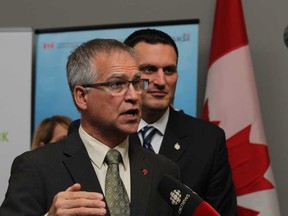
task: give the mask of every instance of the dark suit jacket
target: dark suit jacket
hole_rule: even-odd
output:
[[[225,137],[224,131],[215,125],[205,121],[191,117],[181,112],[176,111],[171,107],[168,122],[159,153],[178,163],[181,171],[181,181],[199,194],[202,198],[208,202],[223,216],[232,216],[237,215],[237,207],[235,190],[232,182],[231,171],[228,159]],[[140,143],[137,133],[130,136],[130,141]],[[177,142],[180,146],[179,151],[174,147]]]
[[[81,184],[83,191],[91,191],[103,193],[87,152],[77,130],[67,137],[67,139],[56,143],[47,145],[33,151],[27,152],[17,157],[14,161],[12,166],[8,189],[4,200],[0,209],[0,216],[38,216],[43,215],[48,212],[54,197],[58,192],[63,191],[76,182]],[[172,210],[163,200],[157,192],[157,187],[163,176],[167,174],[179,179],[179,169],[177,164],[169,160],[163,156],[159,157],[137,145],[130,143],[129,148],[129,152],[131,175],[131,212],[133,216],[162,216],[173,215]]]

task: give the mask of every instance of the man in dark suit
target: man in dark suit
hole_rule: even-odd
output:
[[[232,216],[237,215],[237,210],[236,195],[232,180],[231,171],[229,164],[224,131],[217,126],[202,120],[191,117],[180,111],[175,111],[172,105],[178,77],[177,67],[178,57],[178,50],[176,45],[172,38],[164,32],[152,29],[143,29],[133,33],[123,42],[135,49],[139,57],[139,69],[143,78],[149,79],[149,87],[143,91],[142,97],[143,101],[142,106],[142,119],[139,125],[138,134],[130,135],[130,141],[145,145],[153,151],[169,158],[176,162],[180,165],[182,181],[196,192],[205,200],[211,204],[222,216]],[[142,141],[149,137],[150,128],[144,135],[140,134],[145,131],[146,126],[152,126],[157,129],[150,143],[150,145]]]
[[[46,215],[50,216],[73,215],[108,215],[162,216],[173,215],[173,211],[158,194],[157,187],[164,175],[170,175],[179,179],[179,169],[177,164],[164,157],[156,155],[129,141],[127,136],[136,131],[141,117],[141,94],[147,84],[147,80],[141,79],[134,50],[120,42],[108,39],[95,39],[81,45],[69,56],[67,66],[67,79],[76,105],[81,114],[81,120],[80,127],[72,132],[66,139],[57,142],[20,155],[14,161],[12,166],[8,189],[4,200],[0,208],[0,216],[33,216]],[[118,177],[116,190],[121,187],[121,191],[113,196],[115,200],[107,199],[110,192],[106,185],[110,177],[106,174],[110,168],[113,178]],[[113,157],[109,152],[116,154],[120,161],[116,168],[111,170],[108,161]],[[115,205],[121,210],[120,214],[114,209]],[[117,196],[121,196],[119,204]],[[113,161],[113,166],[118,163]]]

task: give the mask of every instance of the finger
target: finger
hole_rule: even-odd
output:
[[[103,200],[104,198],[104,197],[101,193],[95,192],[80,191],[81,189],[81,185],[79,183],[75,183],[75,184],[66,189],[67,190],[59,193],[60,197],[71,199],[78,199],[80,198],[96,200]]]
[[[80,191],[81,187],[82,186],[78,183],[75,183],[75,184],[71,186],[66,189],[67,192],[72,191],[70,192],[75,191]]]
[[[71,215],[76,216],[80,215],[91,216],[105,216],[107,214],[107,210],[104,208],[84,208],[82,207],[80,208],[64,209],[59,212],[59,215]]]
[[[100,200],[100,201],[104,199],[104,197],[101,193],[95,192],[79,191],[67,191],[65,192],[64,192],[63,196],[65,197],[69,197],[71,199],[85,199],[96,200]]]
[[[105,208],[106,206],[105,202],[102,200],[98,199],[94,199],[80,198],[82,199],[70,200],[70,205],[75,206],[73,207],[78,207],[95,208]]]

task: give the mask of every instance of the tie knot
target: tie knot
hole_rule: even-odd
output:
[[[105,162],[109,165],[115,164],[119,164],[119,161],[120,163],[122,158],[120,152],[118,150],[114,149],[109,149],[109,150],[106,155],[105,160]]]
[[[149,135],[147,134],[151,134],[152,136],[156,133],[157,129],[155,127],[151,126],[146,125],[148,126],[143,127],[140,132],[141,132],[142,135],[144,139]]]
[[[154,151],[153,147],[151,143],[153,137],[158,130],[152,126],[148,126],[148,125],[146,126],[139,131],[141,132],[143,139],[143,147],[148,149],[152,151],[153,153]]]

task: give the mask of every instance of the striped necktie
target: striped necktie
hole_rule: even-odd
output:
[[[148,149],[152,151],[153,152],[155,152],[151,144],[152,139],[155,134],[157,131],[157,129],[152,126],[146,126],[139,131],[141,132],[143,139],[143,147]]]

